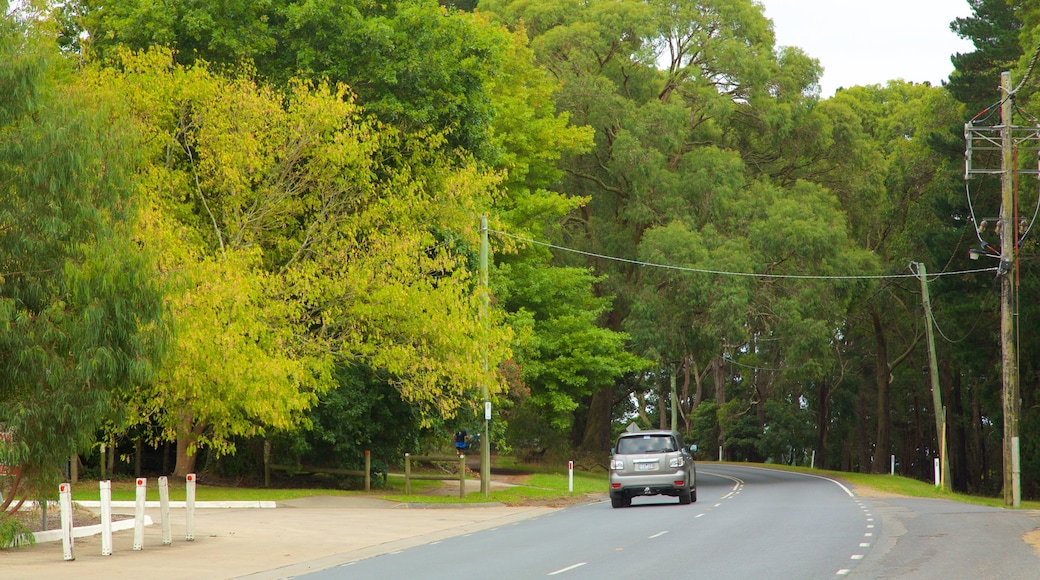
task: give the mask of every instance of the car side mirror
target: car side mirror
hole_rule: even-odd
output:
[[[692,453],[696,453],[698,448],[696,444],[692,444],[694,445],[690,445],[690,452]]]

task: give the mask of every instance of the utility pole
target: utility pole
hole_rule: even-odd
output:
[[[486,499],[489,495],[490,483],[490,447],[489,424],[491,412],[491,404],[489,395],[487,350],[486,343],[483,349],[483,364],[482,393],[484,401],[484,409],[483,434],[481,440],[481,492]],[[484,327],[485,342],[488,328],[489,291],[488,282],[488,228],[486,215],[481,215],[480,230],[481,235],[479,259],[480,267],[481,306],[480,310],[481,320]]]
[[[946,411],[942,404],[934,337],[932,325],[932,315],[930,303],[930,296],[927,283],[927,270],[924,263],[916,263],[922,287],[922,301],[925,313],[927,347],[929,352],[929,367],[936,427],[937,441],[939,448],[941,471],[941,489],[950,490],[950,470],[948,459],[946,432]]]
[[[1020,469],[1017,464],[1018,454],[1020,402],[1018,369],[1015,341],[1014,303],[1016,270],[1014,266],[1015,261],[1017,221],[1014,214],[1013,174],[1016,169],[1014,165],[1013,112],[1011,73],[1006,71],[1001,73],[1001,174],[1000,249],[1000,264],[998,272],[1000,283],[1002,366],[1004,428],[1003,433],[1003,490],[1005,505],[1020,506]]]
[[[969,250],[969,256],[975,259],[983,255],[1000,259],[997,276],[1000,283],[1000,333],[1002,356],[1002,401],[1004,421],[1003,442],[1003,492],[1005,505],[1019,507],[1021,503],[1021,473],[1019,457],[1019,424],[1021,404],[1016,344],[1018,273],[1016,256],[1019,243],[1019,222],[1017,213],[1015,189],[1016,177],[1021,174],[1040,176],[1040,168],[1021,168],[1017,166],[1017,154],[1023,150],[1035,155],[1040,153],[1040,123],[1029,126],[1017,126],[1013,125],[1014,97],[1016,90],[1012,88],[1010,71],[1001,73],[1000,125],[978,126],[974,123],[987,109],[965,124],[966,149],[965,154],[965,180],[974,175],[999,175],[1001,180],[1001,206],[997,224],[1000,246],[1000,256],[993,255],[995,250],[980,237],[986,222],[976,225],[979,229],[980,250]],[[1040,53],[1039,47],[1024,78],[1028,78]],[[1000,167],[995,167],[994,159],[999,151]]]

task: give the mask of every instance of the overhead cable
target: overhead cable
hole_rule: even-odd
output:
[[[704,269],[685,267],[634,260],[594,253],[535,240],[500,231],[488,229],[490,232],[523,242],[586,256],[640,266],[665,269],[684,272],[708,274],[726,276],[777,279],[805,279],[828,280],[870,280],[916,278],[915,274],[871,275],[796,275],[743,272]],[[939,273],[936,277],[997,271],[999,267],[991,267],[979,269]]]

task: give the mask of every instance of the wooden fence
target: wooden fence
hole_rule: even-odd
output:
[[[464,455],[454,456],[428,456],[412,455],[406,452],[405,457],[405,491],[406,495],[411,495],[411,480],[450,480],[459,479],[459,498],[465,498],[465,476],[466,468]],[[418,461],[452,463],[457,461],[459,466],[457,475],[443,474],[411,474],[411,464],[412,460]]]

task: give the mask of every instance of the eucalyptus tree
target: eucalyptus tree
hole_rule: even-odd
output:
[[[563,85],[556,102],[575,122],[595,129],[595,148],[567,162],[566,190],[589,197],[591,202],[571,214],[560,239],[590,253],[622,258],[622,263],[595,256],[587,262],[605,277],[598,291],[616,298],[605,322],[608,327],[631,332],[639,353],[655,359],[659,366],[692,369],[693,390],[685,383],[684,413],[692,413],[701,379],[712,376],[719,410],[726,414],[726,381],[721,370],[724,353],[765,353],[751,341],[789,325],[789,344],[774,353],[802,351],[801,361],[820,349],[794,340],[808,329],[826,345],[843,313],[842,298],[815,285],[710,273],[790,273],[830,263],[833,274],[850,271],[844,266],[870,266],[871,260],[847,244],[847,227],[833,196],[793,175],[786,182],[767,171],[764,160],[754,158],[756,133],[797,133],[814,104],[819,66],[796,49],[775,49],[771,24],[752,2],[702,2],[688,5],[668,2],[490,2],[480,5],[508,23],[524,23],[540,61]],[[606,448],[611,408],[636,389],[637,375],[626,389],[605,388],[593,395],[584,443],[590,449]],[[735,416],[747,411],[759,395],[771,392],[773,379],[765,376],[749,390],[748,381],[727,381],[738,402],[729,406]],[[650,262],[682,266],[689,272],[660,270],[644,265]],[[835,301],[821,309],[821,298],[833,297]]]
[[[133,195],[135,169],[141,161],[136,145],[143,136],[118,121],[123,115],[117,93],[96,90],[76,78],[49,38],[36,27],[13,21],[3,2],[0,11],[0,305],[0,463],[8,469],[0,512],[15,508],[26,498],[50,496],[70,455],[90,449],[96,431],[105,421],[118,417],[119,396],[151,382],[163,345],[162,287],[154,276],[154,257],[134,231],[140,208]]]

